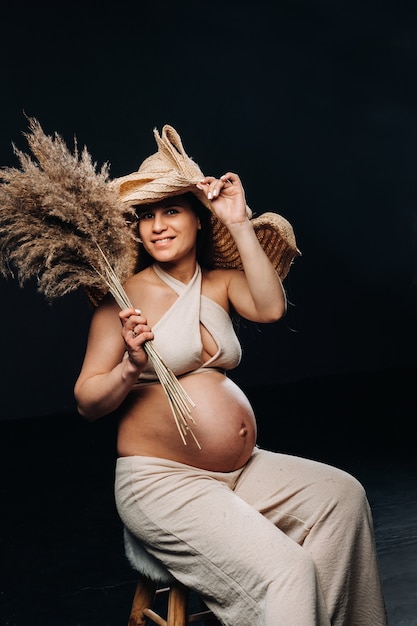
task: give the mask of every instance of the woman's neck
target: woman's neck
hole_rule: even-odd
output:
[[[195,273],[197,265],[197,261],[190,262],[188,261],[183,263],[165,263],[155,262],[155,264],[163,271],[169,274],[174,278],[187,285],[193,277]]]

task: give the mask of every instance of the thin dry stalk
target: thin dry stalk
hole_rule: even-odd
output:
[[[181,385],[173,372],[166,364],[158,353],[151,341],[147,341],[144,345],[144,349],[151,361],[167,397],[171,408],[178,431],[184,444],[188,445],[185,438],[189,432],[199,449],[202,449],[193,431],[188,422],[188,420],[195,424],[195,421],[191,414],[191,409],[196,406],[190,397]],[[104,253],[98,244],[96,244],[105,264],[105,276],[103,277],[109,287],[110,291],[120,308],[134,308],[121,283],[107,259]]]

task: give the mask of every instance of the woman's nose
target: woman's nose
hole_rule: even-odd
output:
[[[156,212],[153,223],[153,229],[155,232],[159,232],[163,231],[166,227],[163,215],[161,213],[157,212]]]

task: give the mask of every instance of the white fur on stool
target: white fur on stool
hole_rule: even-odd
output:
[[[168,585],[172,583],[175,580],[162,563],[155,557],[146,550],[138,538],[137,538],[124,526],[124,538],[125,552],[128,560],[132,567],[139,572],[154,581],[160,583]]]

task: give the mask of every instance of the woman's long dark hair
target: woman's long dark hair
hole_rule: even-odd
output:
[[[197,231],[196,250],[196,257],[198,262],[202,269],[214,269],[214,254],[212,234],[211,216],[210,212],[198,199],[191,191],[182,195],[187,201],[193,211],[200,220],[201,228]],[[140,246],[138,262],[136,271],[140,271],[150,266],[155,262],[152,256],[147,252],[143,246],[139,244]],[[141,210],[140,205],[137,210]]]

